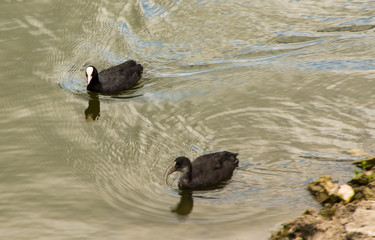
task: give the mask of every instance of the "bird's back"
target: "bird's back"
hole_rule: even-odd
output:
[[[238,165],[237,153],[233,153],[225,151],[215,153],[203,155],[199,157],[192,162],[192,179],[191,184],[195,187],[199,187],[205,185],[213,185],[218,183],[222,181],[230,179],[235,169]]]
[[[141,64],[137,64],[134,60],[130,60],[121,64],[104,70],[99,73],[99,80],[101,84],[103,93],[108,93],[117,92],[129,89],[135,86],[141,77],[142,72],[143,68]]]

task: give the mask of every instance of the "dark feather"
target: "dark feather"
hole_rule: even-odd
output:
[[[225,151],[221,152],[213,153],[200,156],[191,163],[189,159],[182,157],[176,159],[174,167],[170,170],[169,174],[175,171],[179,171],[184,172],[179,181],[179,189],[198,189],[210,187],[214,186],[223,181],[228,180],[232,177],[233,172],[238,165],[239,162],[237,158],[236,158],[238,154]]]
[[[130,60],[121,64],[104,70],[100,72],[96,75],[93,75],[91,82],[87,85],[87,90],[95,92],[107,94],[116,93],[133,88],[137,83],[141,77],[142,71],[143,73],[143,68],[141,64],[137,64],[134,60]]]

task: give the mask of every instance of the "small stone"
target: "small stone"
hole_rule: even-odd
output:
[[[345,184],[340,186],[336,194],[336,195],[347,203],[351,200],[355,193],[352,187],[347,184]]]
[[[333,183],[331,177],[327,176],[323,176],[313,181],[308,185],[308,189],[315,197],[318,202],[322,204],[326,203],[331,204],[337,202],[337,198],[335,194],[338,190],[338,185]]]

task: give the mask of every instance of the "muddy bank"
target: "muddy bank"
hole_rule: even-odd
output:
[[[299,217],[284,223],[282,227],[279,231],[272,234],[271,240],[287,239],[310,240],[327,240],[325,239],[336,240],[346,239],[348,240],[375,239],[375,157],[358,160],[354,163],[360,168],[355,173],[356,176],[346,184],[340,186],[334,183],[329,176],[323,176],[315,180],[308,185],[308,189],[318,202],[322,205],[322,209],[319,211],[312,209],[307,210]]]

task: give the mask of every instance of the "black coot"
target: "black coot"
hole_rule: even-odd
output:
[[[135,86],[141,77],[142,72],[143,68],[141,64],[137,64],[134,60],[129,60],[121,64],[104,70],[99,73],[94,66],[90,66],[86,68],[86,75],[88,83],[87,90],[94,92],[108,94],[117,93],[131,88]]]
[[[222,181],[227,180],[231,178],[234,170],[238,166],[239,160],[236,158],[238,154],[225,151],[220,152],[203,155],[199,157],[192,162],[188,158],[184,157],[178,157],[174,162],[174,166],[169,170],[168,175],[176,171],[182,172],[182,175],[179,181],[178,186],[180,190],[189,189],[207,189],[214,186]]]

